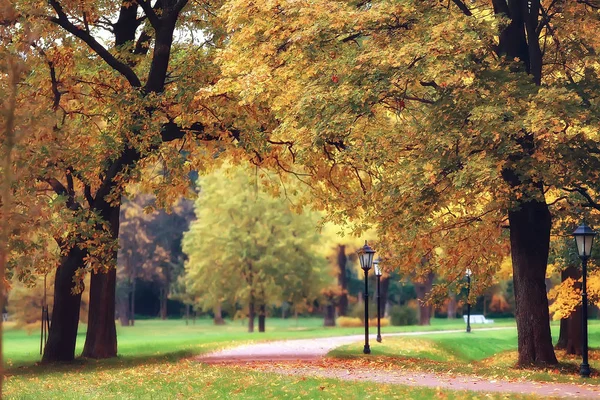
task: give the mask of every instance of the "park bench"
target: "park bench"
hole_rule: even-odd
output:
[[[485,324],[494,323],[494,321],[490,319],[486,319],[485,316],[481,315],[471,315],[470,318],[470,323],[473,324]],[[467,323],[467,315],[463,315],[464,322]]]

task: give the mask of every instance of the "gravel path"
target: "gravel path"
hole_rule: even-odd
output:
[[[309,376],[356,381],[367,381],[403,385],[487,392],[534,394],[547,398],[573,398],[600,399],[600,386],[533,382],[529,381],[518,381],[493,380],[472,376],[464,376],[453,374],[439,374],[399,369],[390,369],[373,374],[373,369],[358,365],[350,368],[346,365],[342,368],[324,357],[330,351],[338,347],[364,340],[364,335],[278,341],[250,344],[206,354],[200,357],[199,361],[210,364],[233,364],[263,371],[288,375]],[[463,330],[412,332],[385,334],[385,337],[396,336],[416,336],[463,332]],[[507,330],[516,328],[481,328],[477,331],[492,330]],[[375,335],[371,335],[370,340],[375,341]]]

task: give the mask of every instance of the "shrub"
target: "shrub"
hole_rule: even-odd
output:
[[[403,306],[395,305],[391,307],[389,314],[390,314],[392,325],[397,326],[416,325],[418,322],[417,316],[417,312],[415,309],[408,306]]]
[[[363,321],[359,318],[355,317],[342,317],[337,317],[336,324],[340,327],[363,327],[364,325]],[[380,321],[380,326],[384,327],[389,325],[390,321],[386,318],[382,318]],[[369,327],[377,327],[377,318],[369,319]]]
[[[362,321],[364,321],[364,303],[356,303],[350,307],[348,314],[349,317],[358,318]],[[373,302],[369,302],[369,316],[372,318],[377,316],[377,307]]]
[[[363,323],[360,318],[351,317],[347,317],[341,316],[343,317],[338,317],[336,321],[336,324],[341,327],[358,327],[363,326]]]

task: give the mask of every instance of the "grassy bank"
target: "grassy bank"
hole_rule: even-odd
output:
[[[600,321],[589,321],[590,366],[594,369],[591,379],[580,378],[578,374],[581,356],[568,356],[562,351],[556,351],[560,362],[559,366],[548,368],[517,368],[515,364],[517,359],[517,330],[481,331],[475,329],[469,334],[465,333],[435,334],[419,337],[384,337],[383,343],[375,343],[371,345],[372,356],[361,355],[362,344],[358,343],[341,347],[330,352],[330,357],[345,358],[366,358],[378,362],[426,371],[475,375],[509,380],[520,379],[544,381],[600,384]],[[558,325],[552,325],[553,338],[558,339]]]

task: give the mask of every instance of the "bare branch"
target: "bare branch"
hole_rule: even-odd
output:
[[[116,58],[90,34],[84,30],[74,25],[69,19],[67,15],[64,11],[60,3],[56,0],[48,0],[50,5],[53,7],[58,17],[49,17],[48,20],[60,26],[67,31],[83,41],[99,56],[111,67],[123,75],[133,87],[141,87],[141,82],[133,70],[126,64]]]

